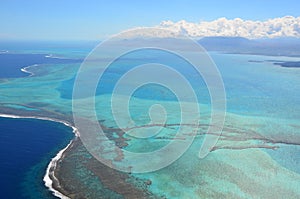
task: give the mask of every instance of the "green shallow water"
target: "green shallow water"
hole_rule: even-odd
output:
[[[223,133],[213,150],[205,159],[199,159],[198,155],[210,117],[210,104],[203,100],[199,105],[201,114],[200,118],[201,124],[194,142],[188,150],[175,162],[167,167],[157,171],[141,174],[127,174],[110,170],[95,160],[78,141],[75,146],[65,153],[65,158],[60,164],[61,169],[57,171],[57,176],[63,187],[65,193],[74,198],[84,197],[89,198],[114,198],[140,196],[147,198],[294,198],[300,198],[299,150],[296,146],[300,144],[299,118],[300,108],[299,99],[300,87],[299,70],[278,67],[269,62],[253,63],[248,60],[265,60],[278,59],[293,60],[298,58],[292,58],[240,55],[232,55],[212,54],[224,78],[228,106]],[[28,69],[36,74],[34,76],[14,79],[1,79],[0,88],[0,112],[21,115],[43,116],[72,122],[72,100],[64,96],[70,96],[72,89],[72,81],[80,64],[37,65]],[[106,133],[112,141],[127,150],[137,152],[145,152],[161,148],[172,140],[180,122],[180,114],[178,114],[178,102],[160,99],[159,96],[151,96],[158,99],[149,99],[149,95],[145,96],[132,98],[130,102],[131,115],[135,122],[135,126],[141,126],[149,122],[148,108],[153,104],[160,104],[165,107],[168,113],[167,126],[161,127],[158,135],[141,141],[121,132],[111,113],[110,104],[110,93],[96,95],[97,118],[106,129]],[[90,111],[84,110],[89,98],[77,99],[82,105],[81,115],[91,119]],[[144,133],[151,132],[154,128],[144,127],[135,133]],[[118,102],[122,108],[122,96],[117,96]],[[110,152],[106,157],[117,157],[116,153]],[[120,108],[118,114],[123,115],[125,110]],[[160,157],[148,161],[149,163],[157,161]],[[112,164],[120,164],[117,159]],[[77,58],[82,58],[82,54]]]

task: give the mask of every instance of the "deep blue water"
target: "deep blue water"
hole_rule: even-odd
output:
[[[10,119],[0,118],[0,129],[1,169],[0,176],[1,198],[54,198],[44,187],[42,179],[47,165],[52,157],[67,144],[73,135],[70,129],[57,123],[27,119]],[[227,105],[228,111],[244,115],[256,115],[299,119],[299,70],[282,68],[263,61],[271,58],[263,56],[240,55],[212,54],[224,80],[227,98]],[[112,64],[101,80],[97,89],[96,95],[111,93],[118,79],[128,71],[135,66],[148,63],[158,63],[172,66],[187,78],[193,87],[201,103],[209,103],[209,95],[203,80],[193,69],[189,64],[175,56],[161,52],[148,50],[133,55],[129,54],[122,57]],[[29,75],[20,71],[23,67],[35,64],[68,63],[78,62],[79,60],[66,59],[46,58],[44,54],[30,54],[26,51],[26,54],[0,54],[0,78],[24,77]],[[167,89],[156,85],[140,88],[133,95],[144,99],[176,100],[176,96]],[[292,148],[285,147],[277,153],[271,154],[274,159],[293,171],[299,171],[299,159],[294,158],[282,159],[283,155],[292,156],[293,152]],[[74,78],[63,82],[57,89],[60,93],[62,98],[72,99],[72,89]],[[263,62],[253,63],[248,60],[257,60]],[[0,43],[0,50],[9,48],[2,48]],[[138,59],[135,57],[144,57]]]
[[[1,198],[14,199],[42,198],[51,199],[55,198],[45,187],[43,181],[43,177],[50,159],[69,143],[73,136],[72,129],[61,124],[55,122],[32,119],[21,119],[1,118],[0,116],[0,156],[1,160],[0,169],[0,188]]]
[[[46,54],[16,54],[4,53],[0,53],[0,78],[11,78],[24,77],[29,75],[21,71],[22,68],[36,64],[56,64],[73,63],[80,62],[83,60],[79,59],[70,59],[56,58],[46,57]]]

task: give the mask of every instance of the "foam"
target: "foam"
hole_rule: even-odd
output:
[[[53,194],[53,195],[62,199],[70,199],[70,198],[64,195],[58,191],[53,188],[53,178],[58,184],[59,187],[59,182],[54,173],[55,169],[57,165],[57,163],[63,156],[63,154],[68,148],[72,143],[72,140],[65,148],[60,151],[59,152],[50,162],[47,167],[45,176],[44,176],[43,180],[45,184],[45,185]]]
[[[38,64],[33,64],[35,65],[32,65],[22,68],[21,69],[22,72],[30,74],[29,77],[34,75],[34,73],[28,70],[30,67],[38,66]]]
[[[53,54],[49,54],[45,56],[45,58],[49,58],[58,59],[66,59],[64,57],[54,56]]]
[[[57,190],[53,188],[53,183],[54,179],[59,185],[59,182],[55,175],[54,174],[55,169],[57,165],[57,162],[63,157],[63,153],[68,149],[71,144],[72,144],[73,140],[71,140],[69,144],[63,149],[58,152],[54,158],[53,157],[47,167],[46,172],[43,179],[45,186],[51,191],[53,195],[62,199],[70,199],[70,198],[64,195]],[[80,136],[79,132],[77,128],[73,126],[68,122],[61,120],[54,119],[45,117],[27,116],[22,116],[6,114],[0,114],[0,117],[11,118],[24,118],[35,119],[51,121],[61,123],[67,126],[72,128],[74,133],[76,137],[79,137]]]

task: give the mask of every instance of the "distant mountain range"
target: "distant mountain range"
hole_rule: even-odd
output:
[[[190,22],[183,20],[175,22],[169,20],[161,22],[159,25],[147,28],[140,27],[132,29],[122,34],[122,38],[160,38],[169,39],[169,43],[177,42],[171,39],[181,38],[182,36],[186,36],[195,39],[203,38],[197,41],[206,49],[210,51],[220,51],[226,53],[234,53],[257,54],[283,56],[300,56],[300,17],[290,16],[285,16],[276,18],[259,21],[246,20],[238,18],[233,19],[221,18],[211,21]]]
[[[249,54],[264,55],[281,56],[300,57],[300,38],[284,37],[276,38],[254,39],[249,39],[241,37],[224,37],[214,36],[212,37],[204,37],[197,40],[194,38],[205,50],[210,51],[216,51],[224,53]],[[190,49],[189,42],[184,42],[181,38],[173,37],[157,37],[156,35],[152,36],[152,32],[142,31],[138,36],[134,35],[130,35],[130,37],[120,38],[124,45],[131,45],[134,43],[139,43],[143,42],[143,45],[147,46],[156,43],[175,46],[179,49]]]
[[[249,39],[241,37],[205,37],[197,41],[207,50],[210,51],[218,51],[226,53],[231,53],[254,54],[271,55],[282,56],[295,56],[300,57],[300,38],[289,38],[289,37],[261,39]]]

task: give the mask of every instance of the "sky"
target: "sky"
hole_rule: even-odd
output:
[[[300,4],[299,0],[253,0],[249,1],[235,0],[176,0],[153,0],[149,1],[137,0],[87,0],[83,1],[69,0],[0,0],[0,40],[7,40],[13,39],[22,40],[94,40],[106,38],[111,35],[130,28],[145,26],[155,26],[166,20],[176,21],[185,20],[190,22],[211,21],[223,17],[230,19],[239,18],[246,20],[257,20],[261,21],[273,18],[289,15],[296,17],[300,16]]]

